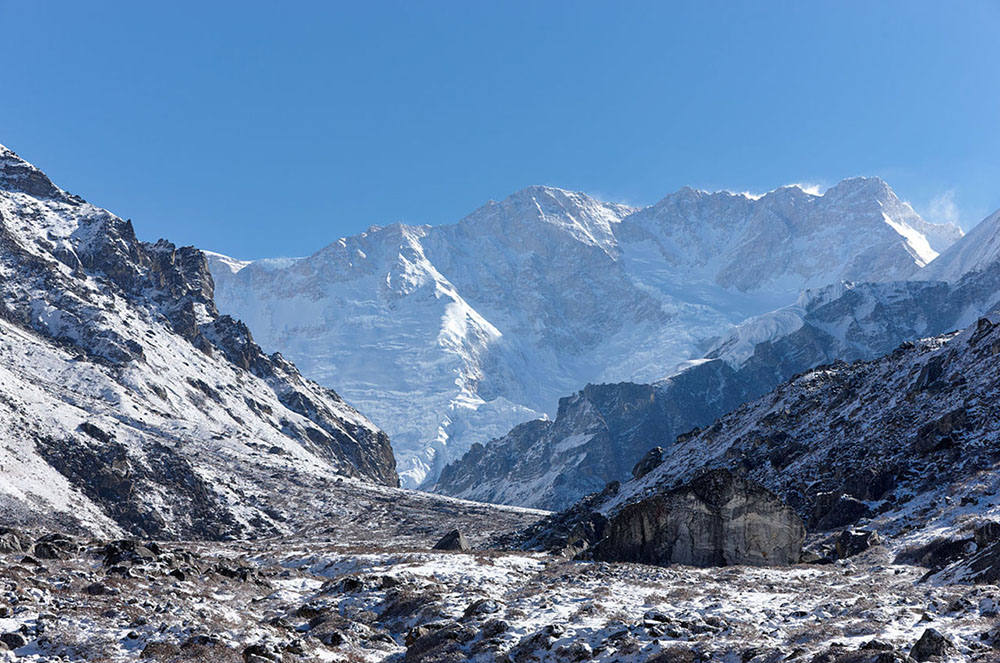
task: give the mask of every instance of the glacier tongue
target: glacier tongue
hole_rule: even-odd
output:
[[[842,281],[907,279],[962,234],[958,227],[927,224],[879,178],[852,178],[817,196],[791,185],[760,196],[682,189],[650,207],[636,209],[549,187],[532,186],[498,202],[490,202],[455,224],[419,227],[396,224],[339,240],[304,259],[244,262],[210,254],[218,307],[248,322],[261,346],[287,354],[311,379],[334,385],[391,436],[403,484],[411,487],[435,479],[444,465],[475,444],[500,436],[517,423],[553,414],[558,399],[588,383],[630,380],[648,382],[667,376],[682,362],[702,356],[709,344],[745,319],[795,302],[800,290]],[[773,322],[783,329],[795,322],[793,313]]]

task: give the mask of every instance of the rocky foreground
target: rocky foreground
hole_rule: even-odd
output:
[[[680,565],[668,567],[577,561],[542,553],[431,550],[429,546],[405,548],[352,547],[316,540],[210,543],[79,540],[61,535],[28,536],[7,529],[0,537],[0,661],[241,661],[252,663],[271,661],[675,661],[881,663],[915,660],[990,661],[1000,660],[1000,589],[995,585],[946,585],[923,580],[926,568],[894,563],[894,555],[881,545],[832,564],[767,567],[735,566],[703,569]]]

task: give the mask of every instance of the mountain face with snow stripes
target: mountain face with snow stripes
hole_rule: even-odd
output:
[[[59,189],[39,170],[0,145],[0,441],[0,512],[6,521],[109,534],[173,537],[227,538],[288,532],[296,527],[297,518],[338,480],[396,486],[398,481],[388,436],[331,390],[306,379],[279,354],[264,355],[244,324],[217,311],[206,256],[194,248],[138,241],[130,223]]]
[[[457,223],[434,226],[391,225],[342,239],[305,258],[245,262],[217,254],[209,256],[218,308],[247,322],[263,348],[288,355],[310,379],[333,385],[391,435],[403,485],[432,485],[447,462],[528,420],[556,416],[559,399],[589,383],[631,381],[649,383],[673,374],[682,362],[702,357],[708,345],[746,319],[795,302],[800,290],[843,281],[882,281],[908,279],[962,235],[958,228],[927,223],[877,178],[853,178],[819,196],[790,185],[760,196],[682,189],[651,206],[637,209],[550,187],[529,187],[499,202],[488,203]]]

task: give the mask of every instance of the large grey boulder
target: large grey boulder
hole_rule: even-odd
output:
[[[682,564],[706,567],[743,564],[756,566],[787,565],[799,561],[806,528],[796,512],[763,486],[721,469],[703,473],[687,484],[627,506],[612,518],[605,537],[594,548],[594,558],[605,561],[636,562],[659,565]]]
[[[461,551],[467,551],[471,549],[469,542],[460,530],[454,529],[447,534],[438,541],[433,548],[435,550]]]

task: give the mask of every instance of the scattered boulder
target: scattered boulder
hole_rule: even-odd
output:
[[[837,559],[844,559],[861,553],[877,545],[881,545],[882,541],[877,532],[869,530],[857,529],[845,529],[837,535],[834,541],[834,552]]]
[[[810,663],[913,663],[913,659],[902,652],[896,650],[890,645],[880,641],[874,640],[864,644],[857,650],[849,651],[841,644],[835,643],[826,651],[811,658]],[[801,649],[797,655],[790,655],[782,660],[801,659]]]
[[[110,595],[114,595],[120,593],[115,589],[110,587],[100,582],[94,582],[84,587],[84,592],[89,595],[93,596]]]
[[[0,553],[7,553],[26,552],[31,545],[30,539],[23,533],[16,529],[4,527],[0,527]]]
[[[943,658],[953,651],[955,648],[951,641],[934,628],[926,629],[910,651],[910,656],[918,662],[928,661]]]
[[[646,475],[661,464],[663,461],[663,448],[658,446],[649,450],[637,464],[632,468],[632,475],[635,479],[639,479]]]
[[[680,645],[673,645],[667,647],[647,660],[646,663],[697,663],[703,660],[700,654],[689,647]]]
[[[468,619],[481,616],[494,614],[503,610],[503,604],[493,599],[488,598],[484,598],[475,601],[466,608],[463,615],[463,619]]]
[[[446,623],[437,628],[419,627],[407,635],[407,648],[405,656],[405,661],[460,661],[466,659],[462,650],[462,645],[474,639],[477,633],[475,629],[456,623]]]
[[[100,551],[105,568],[124,565],[138,565],[148,563],[157,559],[163,552],[155,542],[141,543],[136,540],[123,539],[109,542]]]
[[[837,529],[851,525],[870,514],[870,509],[866,503],[850,495],[831,492],[827,492],[816,495],[812,518],[814,528],[821,531]]]
[[[610,522],[607,535],[593,549],[594,558],[606,561],[636,562],[660,565],[685,564],[704,567],[740,564],[759,565],[788,565],[799,561],[806,529],[796,512],[763,486],[737,476],[725,469],[705,472],[687,484],[624,507]]]
[[[562,633],[558,626],[550,625],[540,630],[524,637],[509,651],[509,658],[516,663],[532,660],[539,660],[544,656],[544,652],[550,650],[555,642]]]
[[[244,663],[265,663],[280,662],[282,659],[281,653],[275,648],[264,643],[259,643],[248,646],[242,650],[241,655]]]
[[[586,642],[578,641],[570,644],[558,647],[556,651],[556,658],[560,661],[578,662],[583,661],[589,661],[593,659],[593,650]]]
[[[510,629],[509,623],[500,619],[491,619],[483,624],[480,630],[481,633],[484,638],[491,638],[506,632]]]
[[[10,632],[0,635],[0,643],[3,643],[9,650],[14,650],[27,645],[27,641],[21,633],[14,632]]]
[[[36,541],[33,548],[33,555],[38,559],[61,560],[67,559],[79,552],[79,546],[73,538],[65,534],[53,533],[42,536]]]
[[[469,551],[471,547],[463,533],[456,529],[454,529],[439,540],[432,549],[436,550],[461,551]]]

